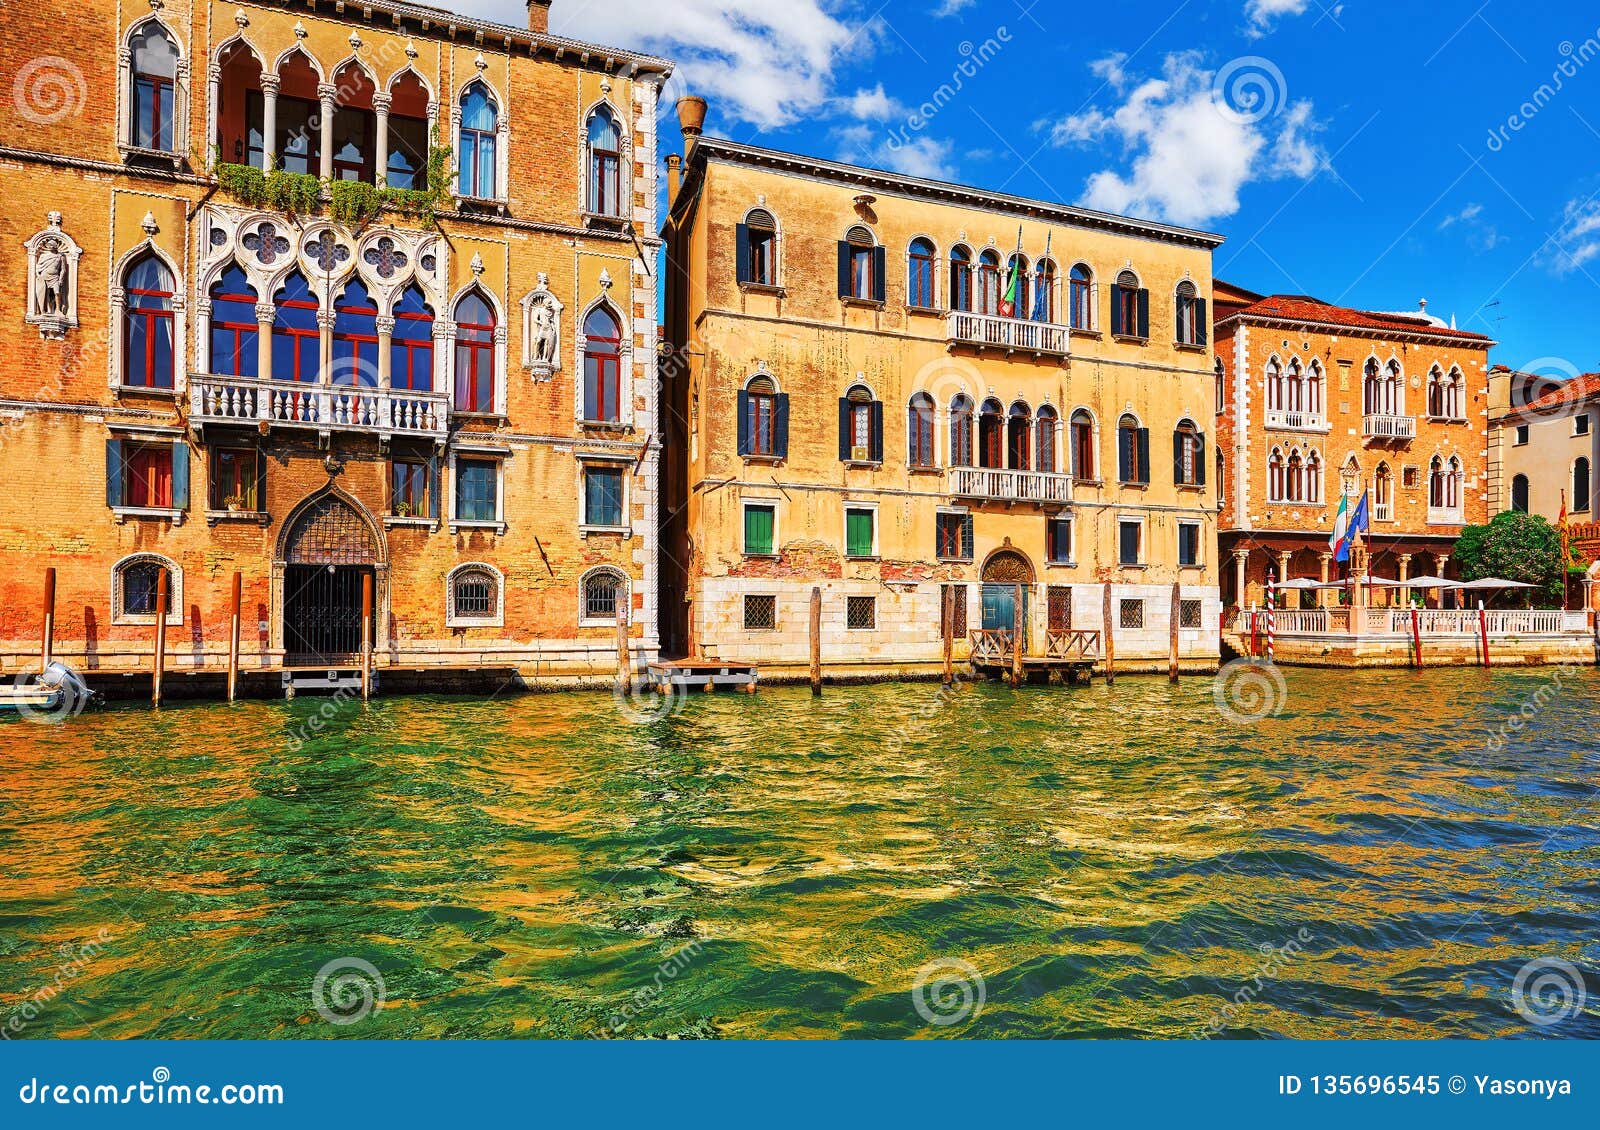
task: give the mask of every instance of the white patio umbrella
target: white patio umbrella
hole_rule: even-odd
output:
[[[1456,589],[1462,587],[1460,582],[1437,576],[1424,575],[1408,579],[1405,583],[1407,587],[1422,589]]]
[[[1539,587],[1532,584],[1493,577],[1489,577],[1470,582],[1461,583],[1457,587],[1462,590],[1481,591],[1491,591],[1507,589],[1533,589]]]

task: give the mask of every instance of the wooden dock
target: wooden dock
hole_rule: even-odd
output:
[[[1053,629],[1046,631],[1044,652],[1030,655],[1025,650],[1019,661],[1014,648],[1015,631],[1006,629],[972,630],[970,662],[981,673],[1027,680],[1036,675],[1043,675],[1047,682],[1059,679],[1069,685],[1088,684],[1101,657],[1100,631]]]
[[[713,660],[682,659],[658,661],[647,665],[646,680],[651,689],[666,693],[683,693],[691,691],[713,692],[719,689],[726,689],[753,694],[758,687],[759,673],[755,665]]]

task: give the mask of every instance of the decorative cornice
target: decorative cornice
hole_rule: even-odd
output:
[[[1214,324],[1214,332],[1219,332],[1233,324],[1271,327],[1304,328],[1337,336],[1377,340],[1393,340],[1430,342],[1449,341],[1465,348],[1488,350],[1500,343],[1481,336],[1461,333],[1439,328],[1409,330],[1401,327],[1387,328],[1352,326],[1347,324],[1295,318],[1288,318],[1240,311],[1219,320]]]

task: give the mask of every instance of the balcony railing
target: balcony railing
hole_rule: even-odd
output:
[[[1414,439],[1416,434],[1416,417],[1406,416],[1374,415],[1369,414],[1363,418],[1363,437],[1398,440],[1407,440]]]
[[[953,311],[947,317],[947,337],[950,342],[988,348],[1064,356],[1069,352],[1069,327],[1052,324],[959,311]]]
[[[1009,502],[1068,503],[1072,502],[1072,478],[1067,475],[1032,471],[983,468],[953,468],[950,473],[950,491],[953,496]]]
[[[1465,525],[1464,512],[1460,507],[1450,508],[1429,506],[1427,513],[1427,521],[1429,525]]]
[[[194,423],[261,423],[276,426],[312,429],[323,433],[338,432],[445,439],[450,404],[447,394],[397,389],[311,384],[256,378],[227,377],[199,374],[190,379],[191,419]]]
[[[1268,409],[1265,414],[1265,424],[1268,429],[1293,431],[1326,432],[1331,429],[1325,416],[1320,413],[1274,409]]]
[[[1491,637],[1542,635],[1583,635],[1589,631],[1586,611],[1538,610],[1488,610],[1481,615],[1477,609],[1442,610],[1418,609],[1415,630],[1424,637],[1476,636],[1486,629]],[[1357,634],[1407,636],[1413,633],[1412,610],[1405,608],[1367,608],[1358,610],[1346,607],[1321,610],[1279,611],[1274,616],[1273,632],[1278,636],[1350,633],[1352,614],[1358,611],[1363,614],[1356,618]],[[1235,617],[1234,630],[1241,635],[1266,632],[1265,610],[1243,610]]]

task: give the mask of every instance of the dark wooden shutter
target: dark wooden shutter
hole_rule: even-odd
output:
[[[441,496],[443,491],[441,460],[437,454],[430,454],[427,465],[428,487],[428,517],[437,520],[440,516]]]
[[[1136,433],[1137,439],[1137,482],[1148,484],[1150,480],[1150,453],[1149,438],[1150,434],[1148,428],[1139,428]]]
[[[789,425],[789,394],[779,393],[774,396],[773,438],[774,455],[779,458],[787,458]]]
[[[840,241],[838,245],[838,297],[843,298],[851,296],[851,250],[848,242]]]
[[[1117,429],[1118,445],[1118,473],[1119,481],[1126,482],[1133,481],[1133,474],[1136,463],[1134,455],[1134,435],[1133,430],[1119,425]]]
[[[1195,442],[1196,484],[1202,486],[1206,485],[1206,466],[1208,451],[1204,433],[1196,433]]]
[[[736,275],[738,283],[746,283],[754,281],[751,276],[750,235],[750,230],[747,224],[741,223],[736,225]]]
[[[267,460],[266,453],[258,448],[255,454],[255,495],[256,509],[262,513],[268,510],[266,491],[267,475],[266,468]]]
[[[1142,288],[1137,291],[1137,316],[1138,320],[1137,335],[1142,338],[1149,338],[1149,290]]]
[[[184,443],[175,443],[172,447],[171,504],[174,509],[184,510],[188,509],[189,479],[189,446]]]
[[[870,407],[870,458],[876,462],[883,461],[884,434],[883,403],[878,401],[872,401]]]
[[[106,444],[106,493],[108,507],[119,507],[124,505],[124,464],[121,441],[116,439],[107,439]]]
[[[1197,344],[1206,345],[1208,340],[1207,300],[1197,298],[1194,303],[1197,338]]]
[[[740,389],[737,394],[737,453],[741,456],[751,455],[750,402],[750,396],[747,390]]]
[[[874,300],[881,303],[886,301],[886,248],[879,246],[872,251],[873,277],[873,296]]]
[[[849,461],[852,453],[851,434],[851,404],[848,398],[841,398],[839,402],[839,457],[841,461]]]
[[[1183,430],[1179,429],[1173,432],[1173,483],[1182,485],[1185,481],[1183,465],[1187,435]]]
[[[1116,335],[1123,335],[1126,331],[1123,325],[1124,308],[1122,299],[1123,287],[1118,284],[1113,284],[1110,290],[1111,300],[1111,334]]]

